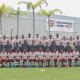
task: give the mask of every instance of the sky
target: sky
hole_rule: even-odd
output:
[[[42,9],[44,9],[48,11],[51,10],[58,8],[59,9],[62,11],[62,14],[58,13],[58,12],[54,14],[57,15],[62,15],[66,16],[79,17],[80,19],[80,0],[45,0],[48,2],[48,6],[47,8],[45,4],[42,5]],[[30,1],[34,3],[34,4],[39,0],[0,0],[0,6],[4,3],[7,5],[5,6],[10,6],[14,7],[15,11],[19,6],[21,10],[24,11],[28,11],[26,5],[24,4],[18,4],[20,5],[16,4],[20,1],[28,1],[26,2]],[[36,7],[35,12],[37,12],[41,9],[39,8],[37,8]],[[32,12],[32,10],[29,11]]]

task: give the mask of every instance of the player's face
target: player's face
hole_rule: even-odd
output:
[[[11,37],[11,41],[13,39],[12,35]]]
[[[65,36],[64,35],[63,40],[65,40]]]
[[[31,36],[31,34],[28,34],[29,39]]]
[[[63,54],[63,50],[61,50],[62,55]]]
[[[9,40],[8,39],[7,44],[9,44]]]
[[[52,37],[52,35],[50,35],[50,40]]]
[[[77,39],[79,39],[79,36],[77,36]]]
[[[56,52],[56,49],[54,49],[54,52]]]
[[[42,43],[40,40],[39,42],[40,46]]]
[[[42,52],[42,49],[40,47],[39,51]]]
[[[45,36],[43,36],[43,40],[45,40]]]
[[[37,39],[39,36],[39,34],[36,34]]]
[[[59,36],[59,34],[56,34],[57,39]]]
[[[10,48],[10,53],[12,53],[12,50]]]
[[[67,46],[69,46],[69,42],[67,42]]]
[[[34,52],[33,48],[32,50],[32,54]]]
[[[68,53],[70,53],[70,50],[68,50]]]
[[[24,50],[24,53],[26,53],[26,50]]]
[[[32,44],[36,43],[34,42],[36,41],[32,41]]]
[[[17,49],[17,54],[19,51],[19,49]]]
[[[75,52],[77,52],[77,49],[75,49]]]
[[[46,46],[48,46],[48,42],[46,42]]]
[[[24,35],[22,35],[22,39],[24,39]]]
[[[70,40],[72,40],[72,37],[70,37]]]
[[[6,39],[6,36],[4,34],[3,39]]]
[[[4,54],[5,50],[5,49],[2,50]]]
[[[47,52],[49,52],[49,49],[47,49]]]
[[[60,45],[62,45],[62,42],[60,42]]]
[[[16,36],[16,39],[18,39],[18,36]]]

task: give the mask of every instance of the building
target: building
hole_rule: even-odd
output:
[[[71,35],[74,39],[77,35],[80,35],[80,18],[74,17],[64,16],[58,15],[54,15],[56,16],[51,16],[51,18],[56,19],[60,19],[64,21],[64,20],[73,21],[72,25],[73,23],[73,31],[71,32],[57,31],[51,31],[50,33],[52,34],[53,38],[55,37],[56,33],[60,33],[59,34],[61,38],[65,35],[68,39]],[[7,13],[6,15],[2,16],[2,35],[11,35],[11,29],[15,29],[12,31],[12,35],[15,37],[17,33],[17,17],[12,15],[9,17]],[[26,38],[28,36],[28,32],[29,34],[30,32],[33,37],[33,19],[32,21],[33,17],[31,12],[30,15],[31,13],[31,18],[28,16],[27,15],[19,16],[19,36],[20,38],[22,34],[25,35]],[[46,29],[46,18],[48,17],[44,16],[38,16],[37,12],[36,14],[35,12],[35,34],[37,34],[38,33],[41,38],[45,35],[47,39],[49,35],[49,33]],[[66,29],[68,29],[67,27]]]

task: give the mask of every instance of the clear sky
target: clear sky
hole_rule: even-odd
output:
[[[44,9],[48,11],[56,8],[60,9],[62,11],[62,15],[68,16],[79,17],[80,19],[80,0],[46,0],[48,3],[48,7],[46,7],[45,3],[43,6],[42,4],[42,9]],[[16,4],[20,1],[30,1],[34,3],[35,3],[39,0],[0,0],[0,4],[1,6],[4,2],[6,5],[6,6],[10,6],[14,7],[15,11],[17,8],[17,7],[21,7],[19,8],[23,11],[26,11],[27,9],[26,5],[24,4],[18,4],[20,5]],[[36,11],[34,12],[37,12],[41,9],[38,8],[34,10]],[[55,14],[59,14],[60,15],[59,13],[55,13]],[[29,11],[32,12],[32,10]]]

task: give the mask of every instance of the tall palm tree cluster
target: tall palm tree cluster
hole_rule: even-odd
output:
[[[18,2],[18,4],[21,4],[22,3],[26,5],[27,6],[27,10],[31,10],[32,8],[33,12],[33,39],[35,36],[35,22],[34,13],[36,8],[39,7],[40,9],[40,11],[38,13],[39,16],[43,16],[43,15],[48,17],[48,23],[50,23],[50,16],[53,15],[54,17],[54,13],[57,11],[61,13],[62,14],[61,10],[57,9],[51,10],[47,12],[46,10],[42,9],[40,8],[42,8],[42,4],[46,4],[46,8],[48,5],[48,4],[46,0],[40,0],[34,4],[32,2],[22,1]],[[22,12],[19,7],[18,7],[16,11],[15,11],[13,7],[9,6],[6,7],[5,3],[4,5],[3,3],[0,7],[0,24],[1,36],[2,34],[2,25],[1,16],[7,13],[7,11],[10,17],[12,15],[17,16],[17,36],[19,34],[18,30],[19,32],[19,15],[24,15],[25,14],[30,16],[28,17],[31,17],[30,13],[28,11]],[[50,34],[50,24],[48,24],[49,28],[49,36]]]

